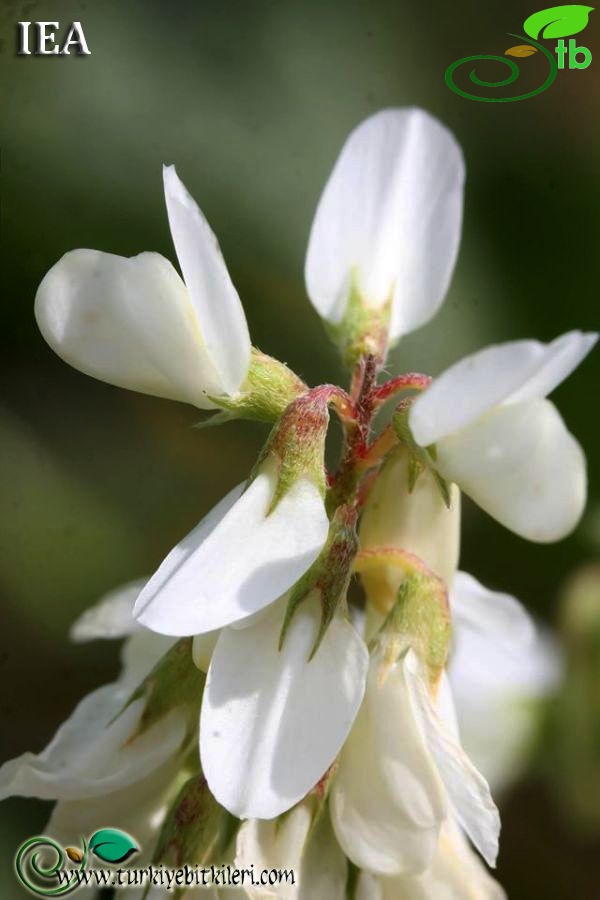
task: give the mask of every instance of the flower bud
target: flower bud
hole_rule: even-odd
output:
[[[388,457],[377,478],[367,501],[360,525],[360,544],[363,551],[376,547],[385,547],[402,549],[418,557],[450,587],[458,564],[460,527],[460,493],[454,484],[450,488],[450,507],[447,509],[432,472],[423,469],[410,491],[411,461],[407,450],[399,448]],[[390,564],[364,571],[362,578],[369,600],[381,613],[386,614],[395,602],[399,587],[405,576],[401,569]]]

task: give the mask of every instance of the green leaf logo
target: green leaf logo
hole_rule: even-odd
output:
[[[126,860],[139,849],[129,835],[117,829],[106,828],[108,829],[102,829],[94,833],[89,842],[89,848],[97,857],[103,861],[113,863],[120,863]]]
[[[549,39],[570,36],[581,32],[588,25],[589,14],[594,8],[581,5],[565,5],[549,8],[535,13],[526,19],[523,26],[526,34],[535,39],[540,36]]]

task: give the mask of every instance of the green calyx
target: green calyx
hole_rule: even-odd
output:
[[[307,391],[306,385],[283,363],[252,347],[251,362],[246,379],[240,390],[235,394],[230,396],[210,397],[212,401],[222,408],[223,412],[217,414],[201,423],[200,427],[221,423],[236,418],[242,418],[271,423],[277,421],[287,407],[293,400]]]
[[[180,867],[184,865],[197,864],[203,865],[220,864],[238,825],[238,821],[213,798],[203,774],[199,773],[189,778],[182,787],[167,815],[160,834],[153,858],[153,862]]]
[[[427,668],[430,684],[436,684],[446,664],[451,638],[451,617],[445,587],[439,578],[420,573],[416,573],[405,578],[399,587],[396,601],[385,621],[376,639],[383,645],[387,659],[395,659],[410,646],[415,651]]]
[[[290,403],[269,436],[250,477],[250,483],[268,460],[274,461],[277,469],[277,485],[271,505],[271,512],[299,478],[307,478],[316,486],[324,498],[326,491],[326,479],[324,462],[325,444],[329,422],[328,397],[326,392],[318,388],[307,392]]]
[[[294,615],[300,604],[312,596],[317,596],[321,609],[321,623],[309,659],[314,656],[340,604],[345,602],[352,571],[352,565],[358,549],[358,538],[356,530],[357,513],[354,507],[340,506],[336,511],[330,524],[327,540],[318,558],[304,575],[296,584],[290,593],[280,638],[280,649],[283,644],[288,629]]]
[[[389,328],[391,309],[391,298],[378,308],[369,307],[365,302],[358,287],[356,274],[353,274],[346,309],[342,320],[337,324],[326,323],[326,328],[332,340],[339,348],[345,365],[351,370],[362,357],[373,356],[381,363],[385,360],[388,344]]]
[[[162,719],[175,707],[184,707],[188,715],[188,737],[192,736],[197,725],[201,700],[204,687],[205,676],[194,664],[192,656],[192,638],[181,638],[168,650],[129,698],[124,709],[139,698],[145,698],[145,705],[136,730],[129,739],[129,744]]]
[[[408,420],[410,409],[411,400],[404,400],[398,407],[393,417],[393,428],[398,438],[410,453],[408,490],[411,494],[421,473],[426,469],[430,471],[441,494],[445,505],[449,510],[451,503],[450,486],[437,470],[434,465],[436,457],[435,444],[427,448],[420,447],[415,441],[409,426]]]

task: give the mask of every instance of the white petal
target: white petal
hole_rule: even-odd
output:
[[[527,760],[538,721],[536,704],[555,689],[561,674],[561,661],[557,646],[549,636],[538,630],[523,608],[512,598],[485,589],[465,573],[457,573],[451,600],[454,626],[453,647],[448,671],[456,706],[463,746],[495,791],[501,791],[520,774]]]
[[[408,493],[408,453],[397,452],[386,460],[371,490],[361,519],[360,532],[361,549],[366,550],[376,547],[395,547],[416,555],[450,586],[458,563],[460,536],[460,493],[455,485],[451,485],[451,507],[447,508],[431,472],[425,471],[420,475],[412,492]],[[381,611],[387,612],[395,601],[398,589],[405,575],[396,567],[381,565],[382,567],[360,574],[369,598]]]
[[[140,685],[143,680],[160,660],[174,644],[175,638],[158,634],[142,628],[139,633],[134,634],[124,642],[121,652],[122,671],[119,677],[119,685],[132,691]]]
[[[328,522],[322,498],[314,484],[306,479],[297,480],[269,514],[277,480],[275,466],[269,461],[245,491],[240,487],[235,489],[171,552],[139,596],[134,613],[140,622],[153,630],[170,635],[192,635],[214,630],[246,617],[265,607],[291,587],[316,559],[327,537]]]
[[[373,873],[392,874],[422,871],[430,864],[436,849],[441,824],[447,814],[445,791],[426,745],[412,705],[406,679],[405,663],[402,659],[394,665],[382,685],[377,678],[382,656],[376,650],[371,660],[365,697],[353,729],[340,757],[339,768],[330,792],[330,809],[333,826],[343,850],[355,865]]]
[[[136,700],[120,715],[129,693],[117,684],[105,686],[91,693],[81,701],[67,721],[61,726],[48,746],[38,755],[27,753],[4,764],[0,769],[0,799],[13,795],[46,799],[75,799],[98,796],[120,789],[143,778],[170,758],[181,746],[185,733],[185,718],[177,709],[131,742],[127,743],[135,729],[144,706],[144,699]]]
[[[194,663],[199,670],[206,673],[210,665],[210,661],[221,632],[221,628],[195,636],[192,645],[192,655]]]
[[[462,633],[467,629],[479,634],[485,639],[492,641],[506,653],[520,657],[524,655],[535,639],[535,626],[532,619],[519,601],[507,594],[493,591],[485,587],[468,573],[460,571],[456,573],[451,596],[451,606],[454,631]]]
[[[350,729],[363,695],[368,659],[366,647],[350,624],[338,617],[332,622],[315,657],[307,661],[318,630],[320,614],[317,604],[310,599],[302,603],[290,625],[282,650],[277,650],[285,605],[285,599],[274,607],[270,615],[248,629],[224,629],[215,649],[208,674],[201,713],[200,744],[202,766],[212,792],[219,802],[238,817],[273,818],[291,807],[314,786],[334,760]]]
[[[440,843],[431,867],[423,873],[414,876],[376,879],[362,872],[355,900],[506,900],[505,892],[496,881],[492,879],[455,824],[451,821],[444,825],[440,838]]]
[[[171,233],[185,282],[199,321],[208,352],[219,373],[224,393],[232,393],[239,389],[246,376],[250,362],[251,344],[244,312],[237,293],[232,283],[215,236],[199,208],[177,175],[174,166],[164,166],[163,170],[164,190]]]
[[[78,643],[102,638],[116,639],[128,636],[143,629],[133,617],[133,609],[135,601],[147,579],[128,582],[107,593],[93,606],[84,611],[73,624],[70,630],[70,636],[71,640]]]
[[[129,258],[82,248],[65,254],[45,276],[36,294],[35,316],[42,335],[55,352],[69,364],[91,376],[118,386],[161,397],[189,402],[201,408],[210,408],[214,405],[206,397],[223,393],[224,385],[209,355],[201,333],[198,317],[185,286],[171,264],[157,253],[145,253]]]
[[[413,435],[420,446],[426,447],[470,424],[497,405],[545,397],[575,369],[595,344],[598,335],[573,331],[562,336],[547,345],[534,340],[523,340],[493,345],[460,360],[435,379],[432,385],[418,397],[411,409],[409,422]]]
[[[437,446],[437,468],[444,477],[457,483],[478,505],[504,525],[523,537],[538,542],[556,541],[567,535],[577,524],[585,506],[587,487],[585,458],[580,446],[569,432],[554,405],[548,400],[535,400],[524,403],[502,406],[453,435],[443,439]]]
[[[309,803],[300,803],[280,819],[265,820],[250,819],[242,823],[237,836],[235,866],[240,869],[255,867],[257,871],[272,869],[290,869],[294,871],[297,881],[296,885],[286,884],[275,886],[250,886],[246,888],[247,895],[254,900],[267,900],[272,897],[281,900],[294,900],[298,897],[301,861],[312,820],[312,812]]]
[[[321,316],[336,324],[344,315],[352,276],[368,306],[379,307],[392,297],[391,341],[421,326],[434,315],[444,298],[456,260],[461,231],[464,165],[460,149],[451,133],[435,119],[419,109],[388,109],[370,117],[352,132],[343,148],[321,197],[311,231],[306,260],[305,276],[309,297]]]
[[[100,827],[106,825],[120,829],[131,835],[142,852],[135,857],[135,865],[139,865],[142,859],[150,863],[154,849],[154,845],[168,809],[168,803],[177,787],[177,773],[181,765],[180,761],[171,759],[143,779],[120,790],[80,800],[61,800],[55,806],[44,832],[59,841],[64,846],[77,845],[82,836],[87,837]]]
[[[453,812],[457,820],[489,865],[494,866],[497,858],[500,823],[499,815],[490,793],[488,784],[470,761],[452,733],[453,729],[446,726],[431,699],[428,688],[419,663],[412,650],[406,656],[406,676],[412,700],[418,712],[429,751],[434,759],[450,800]]]
[[[317,822],[313,822],[315,803],[312,797],[296,806],[280,818],[269,820],[249,819],[242,823],[237,835],[235,866],[241,870],[253,867],[256,871],[272,869],[293,870],[295,875],[295,883],[286,882],[276,886],[248,886],[245,893],[254,900],[267,900],[271,898],[284,900],[346,900],[347,862],[334,836],[326,809],[319,815]]]

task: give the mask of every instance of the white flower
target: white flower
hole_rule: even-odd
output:
[[[43,337],[62,359],[85,373],[115,385],[161,397],[185,401],[203,409],[214,407],[209,397],[231,394],[238,390],[246,376],[250,361],[250,340],[243,310],[211,229],[172,167],[164,167],[164,188],[170,227],[184,282],[167,259],[158,254],[146,252],[131,258],[85,249],[68,252],[46,275],[37,292],[34,312]]]
[[[366,647],[352,625],[338,615],[332,621],[316,654],[309,659],[320,625],[320,605],[309,597],[300,605],[290,624],[281,651],[278,646],[287,599],[283,599],[246,628],[225,628],[219,637],[209,667],[200,720],[200,750],[202,766],[211,791],[221,804],[238,817],[270,819],[284,812],[304,797],[320,779],[335,759],[351,727],[363,697],[368,660]]]
[[[450,820],[442,828],[438,846],[431,866],[419,875],[380,877],[363,872],[359,876],[354,900],[507,900],[502,888],[489,874],[469,845],[456,823]]]
[[[557,646],[548,634],[539,630],[524,608],[512,597],[486,589],[467,573],[457,572],[450,600],[454,626],[454,642],[448,670],[463,744],[490,784],[494,792],[502,790],[517,777],[527,760],[539,718],[537,707],[557,686],[561,673],[561,661]]]
[[[242,823],[237,836],[235,866],[242,869],[254,866],[255,871],[272,869],[295,870],[295,884],[284,883],[275,887],[250,886],[246,888],[246,895],[255,900],[346,900],[347,861],[335,839],[326,809],[315,820],[313,796],[294,807],[280,819],[270,820],[249,819]]]
[[[343,148],[319,202],[309,240],[305,272],[308,295],[321,317],[337,325],[344,317],[353,283],[364,306],[378,310],[391,301],[389,340],[393,342],[427,322],[436,313],[445,296],[457,256],[461,230],[464,172],[462,154],[452,134],[431,116],[419,109],[388,109],[368,118],[351,133]]]
[[[432,700],[425,672],[413,650],[409,650],[396,661],[382,678],[384,654],[378,645],[372,654],[365,697],[354,726],[340,756],[339,770],[331,788],[330,807],[335,832],[343,849],[354,864],[373,874],[390,876],[420,874],[431,866],[438,848],[442,826],[450,819],[456,819],[489,864],[494,865],[498,849],[499,817],[485,781],[466,756],[458,740],[447,679],[443,675],[437,701]]]
[[[299,477],[271,510],[279,478],[276,463],[268,458],[246,490],[242,484],[235,488],[172,550],[141,592],[133,613],[142,624],[160,633],[172,635],[193,635],[211,631],[244,619],[268,606],[292,586],[316,559],[327,537],[329,524],[320,490],[308,477]]]
[[[585,458],[580,446],[567,429],[555,406],[544,398],[573,371],[595,344],[597,335],[571,332],[546,345],[529,339],[489,347],[452,365],[414,402],[409,415],[410,428],[417,443],[424,449],[435,444],[434,465],[443,477],[457,484],[493,517],[521,536],[540,542],[558,540],[573,529],[581,516],[586,496]]]
[[[180,753],[186,734],[185,715],[175,708],[163,719],[128,743],[128,739],[135,733],[145,702],[143,698],[134,701],[121,713],[132,693],[173,642],[139,628],[131,617],[131,585],[112,593],[74,624],[72,632],[78,641],[104,636],[107,622],[111,637],[129,636],[122,653],[123,668],[118,680],[92,692],[81,701],[41,754],[26,753],[0,767],[0,799],[15,795],[57,801],[46,832],[67,844],[77,841],[103,824],[120,827],[129,832],[151,852],[150,842],[157,834],[182,763]]]

